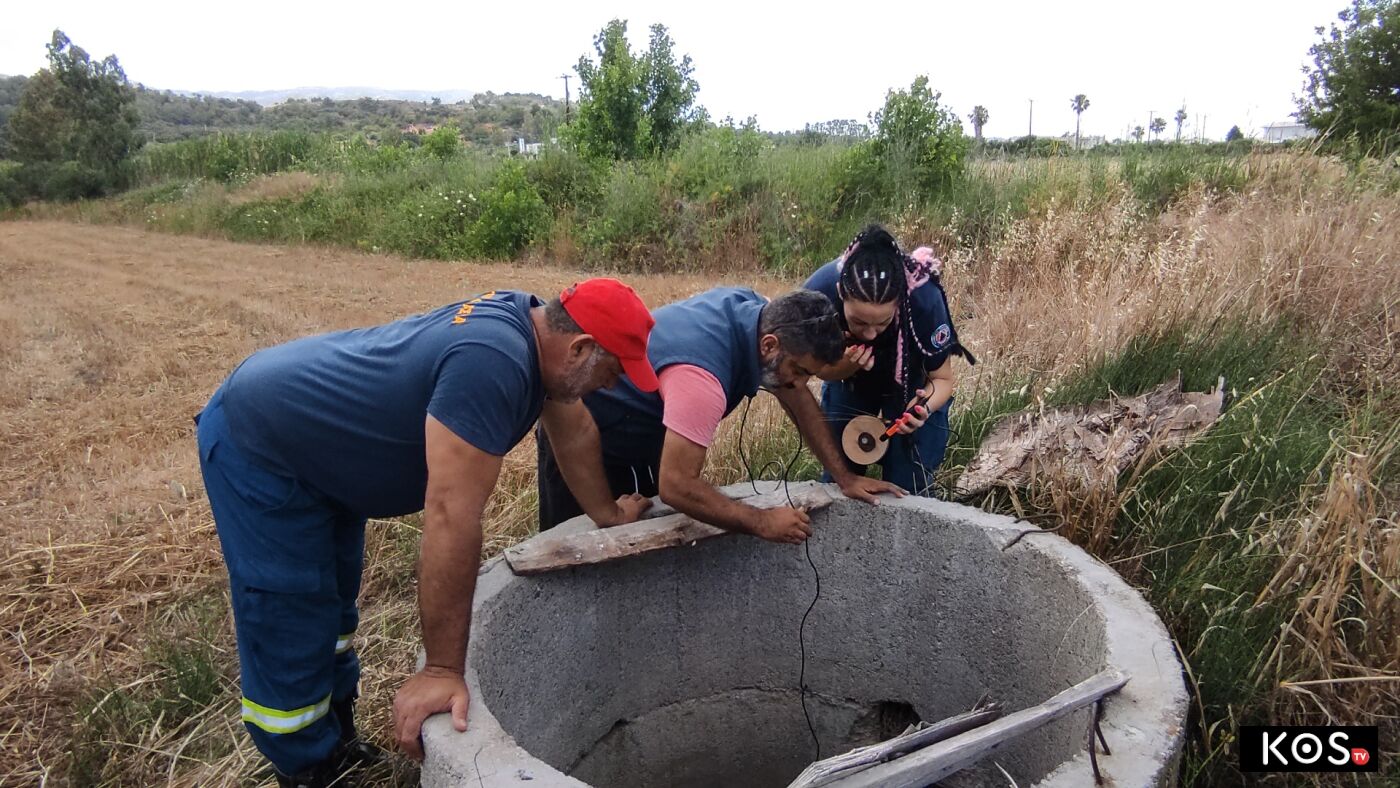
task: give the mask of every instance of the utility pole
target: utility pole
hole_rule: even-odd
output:
[[[1028,137],[1033,137],[1033,108],[1034,100],[1029,98],[1028,128]]]
[[[570,119],[570,102],[569,81],[572,76],[566,73],[560,76],[564,81],[565,89],[566,110],[565,115],[565,122],[568,123]]]
[[[1149,110],[1149,120],[1148,124],[1146,128],[1149,136],[1149,140],[1150,142],[1154,134],[1152,130],[1152,122],[1154,118],[1154,110]]]

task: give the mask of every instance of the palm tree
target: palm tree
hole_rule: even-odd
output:
[[[1132,135],[1137,142],[1141,143],[1145,133],[1144,127],[1141,125],[1136,125],[1132,131]]]
[[[1182,129],[1183,125],[1187,118],[1187,113],[1184,104],[1175,114],[1174,118],[1176,123],[1176,142],[1180,143]]]
[[[969,116],[969,118],[973,125],[976,141],[980,143],[983,139],[983,128],[989,118],[989,114],[986,108],[981,105],[977,105]]]
[[[1153,119],[1150,125],[1150,129],[1155,140],[1157,135],[1164,131],[1167,126],[1167,122],[1164,118],[1159,116]]]
[[[1086,95],[1081,93],[1075,96],[1072,100],[1072,108],[1076,113],[1076,125],[1075,148],[1077,151],[1080,146],[1080,120],[1083,111],[1087,110],[1090,106],[1090,102]]]

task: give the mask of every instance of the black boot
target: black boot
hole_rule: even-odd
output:
[[[288,775],[273,767],[279,788],[327,788],[336,784],[341,772],[337,758],[334,757],[292,775]]]
[[[361,768],[371,767],[384,759],[385,753],[382,749],[360,738],[355,728],[353,704],[356,696],[353,695],[338,701],[332,701],[331,708],[340,725],[339,743],[335,759],[342,769]]]

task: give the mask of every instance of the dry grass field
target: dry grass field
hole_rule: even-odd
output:
[[[58,222],[0,223],[0,479],[0,721],[0,784],[29,784],[62,775],[103,780],[105,761],[125,765],[104,777],[120,782],[173,774],[191,785],[238,778],[250,751],[236,714],[231,619],[226,611],[217,541],[199,477],[191,418],[234,365],[255,349],[309,333],[379,323],[501,286],[552,294],[581,276],[576,272],[540,267],[415,262],[335,251],[244,245]],[[369,570],[364,594],[365,724],[377,730],[387,724],[389,698],[415,652],[416,624],[410,580],[416,542],[412,523],[382,522],[371,528]],[[148,729],[84,742],[79,713],[91,714],[96,688],[122,688],[121,701],[149,698],[142,690],[212,657],[216,685],[194,723],[142,718]],[[533,445],[522,445],[511,457],[489,528],[491,553],[521,536],[516,496],[533,494]],[[710,278],[633,276],[628,278],[652,305],[680,298],[712,285]],[[204,737],[223,738],[230,758],[200,766],[212,751],[202,745],[193,756],[179,749]],[[208,634],[213,649],[191,651],[184,639]],[[72,757],[79,758],[91,774],[74,774]]]

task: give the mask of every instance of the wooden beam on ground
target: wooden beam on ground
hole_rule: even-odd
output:
[[[1062,692],[1041,704],[1016,712],[983,726],[934,744],[924,749],[885,763],[873,766],[830,783],[835,788],[921,788],[937,782],[979,761],[1018,736],[1043,726],[1072,712],[1090,705],[1123,687],[1128,682],[1128,676],[1110,667]]]
[[[663,549],[685,545],[731,532],[695,520],[686,515],[677,513],[617,526],[569,533],[543,534],[506,550],[504,558],[517,575],[532,575],[571,567],[596,564]],[[823,487],[810,487],[792,491],[792,503],[809,511],[816,511],[830,505],[834,499]],[[748,497],[744,501],[747,505],[765,509],[789,505],[787,493],[780,489],[774,492]]]
[[[854,771],[881,763],[977,728],[999,718],[1002,713],[1000,706],[994,705],[960,714],[872,745],[856,749],[809,765],[787,788],[819,788],[849,775]]]

